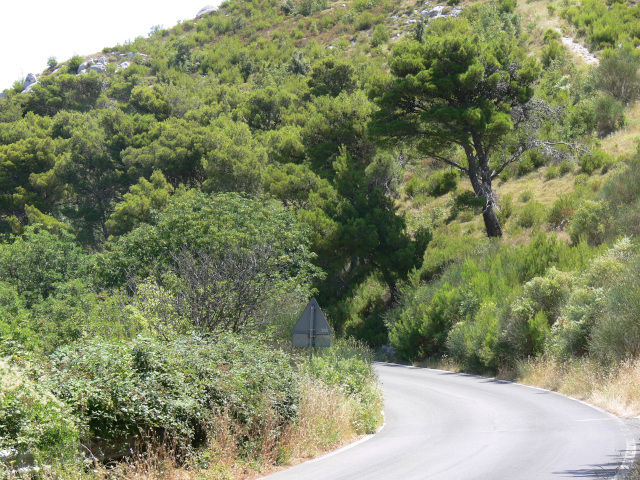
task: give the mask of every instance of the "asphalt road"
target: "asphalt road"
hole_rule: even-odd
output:
[[[635,444],[630,432],[621,420],[605,412],[575,400],[550,392],[501,381],[468,375],[389,364],[377,364],[376,368],[385,394],[385,425],[379,432],[356,444],[266,477],[270,480],[336,480],[375,479],[394,480],[435,479],[458,480],[470,479],[505,480],[527,479],[535,480],[573,478],[586,479],[615,479],[621,465],[633,459]]]

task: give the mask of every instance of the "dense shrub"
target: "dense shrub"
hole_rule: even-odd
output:
[[[46,387],[39,376],[32,376],[25,369],[13,364],[9,360],[0,358],[0,451],[15,450],[14,460],[19,463],[27,461],[25,456],[32,455],[37,465],[49,462],[62,462],[75,460],[79,453],[81,431],[78,420],[72,413],[68,406],[55,397]]]
[[[52,357],[48,372],[49,382],[54,393],[72,407],[74,412],[88,427],[88,434],[95,450],[114,448],[121,450],[133,437],[143,441],[149,434],[172,440],[181,450],[203,443],[214,428],[215,414],[228,414],[251,433],[245,442],[257,442],[262,434],[278,436],[283,423],[295,419],[297,393],[294,369],[285,353],[266,348],[261,340],[224,335],[215,338],[206,339],[195,337],[181,338],[169,343],[142,337],[131,343],[114,343],[103,341],[82,343],[60,349]],[[278,419],[267,431],[263,428],[270,415]]]
[[[582,156],[579,161],[580,166],[583,173],[592,174],[596,170],[612,163],[612,159],[607,153],[602,150],[598,149],[589,154]]]
[[[640,324],[638,320],[640,313],[640,279],[638,275],[640,262],[637,258],[627,264],[623,274],[616,276],[617,281],[606,294],[603,314],[595,322],[589,340],[589,350],[597,358],[605,362],[618,361],[636,358],[640,353]]]
[[[560,195],[558,199],[553,204],[547,213],[547,222],[553,229],[564,229],[570,219],[574,216],[577,201],[572,197],[568,195]]]
[[[605,241],[609,219],[608,207],[605,203],[586,200],[577,210],[570,223],[569,230],[571,241],[575,244],[583,239],[590,245],[595,246],[599,245]]]
[[[372,352],[364,345],[351,340],[337,340],[331,348],[324,350],[311,361],[302,364],[302,370],[312,377],[320,380],[326,384],[340,388],[354,407],[355,414],[352,419],[352,423],[358,433],[362,434],[375,432],[382,422],[382,398],[372,366]]]
[[[541,223],[544,217],[545,211],[544,205],[543,205],[538,202],[530,202],[521,208],[516,221],[517,225],[528,229],[533,227]]]
[[[640,94],[640,75],[638,71],[640,68],[640,55],[633,49],[629,47],[613,50],[608,49],[603,52],[601,56],[600,61],[595,73],[595,83],[596,87],[608,93],[617,100],[625,104],[637,99]]]

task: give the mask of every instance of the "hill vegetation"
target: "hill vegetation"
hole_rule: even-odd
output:
[[[170,28],[154,27],[148,37],[104,49],[107,71],[76,74],[84,58],[75,57],[47,71],[23,94],[21,81],[0,100],[0,370],[0,447],[33,454],[41,464],[61,458],[58,475],[78,475],[77,448],[80,443],[98,459],[119,458],[137,448],[144,461],[120,465],[118,476],[180,468],[185,475],[222,477],[289,461],[378,428],[380,403],[368,349],[343,342],[313,362],[305,362],[284,346],[307,299],[315,294],[338,337],[354,337],[383,355],[403,361],[453,364],[467,371],[522,378],[565,391],[581,372],[597,372],[598,380],[570,393],[592,399],[637,368],[640,345],[637,235],[640,223],[640,151],[637,144],[640,53],[639,5],[598,0],[450,2],[446,5],[386,0],[229,0],[214,12]],[[615,406],[622,413],[640,413],[640,393],[627,387]],[[317,398],[327,398],[337,423],[326,425],[313,418]],[[583,43],[600,61],[594,66],[575,56],[565,39]],[[131,52],[128,68],[116,68],[115,59]]]

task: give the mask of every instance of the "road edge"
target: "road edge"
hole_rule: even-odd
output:
[[[625,417],[620,417],[598,406],[585,401],[559,392],[517,382],[501,379],[494,377],[487,377],[480,375],[463,372],[452,372],[447,370],[388,362],[377,361],[371,363],[378,365],[400,366],[413,369],[429,370],[446,373],[458,373],[462,375],[485,379],[507,384],[512,384],[540,391],[551,393],[577,402],[594,409],[614,419],[621,426],[626,438],[627,447],[622,461],[620,465],[618,473],[614,476],[614,480],[623,480],[638,456],[639,451],[638,446],[638,439],[633,435],[629,426],[624,420]],[[640,416],[632,417],[640,422]]]

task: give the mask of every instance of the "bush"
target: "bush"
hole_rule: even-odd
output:
[[[482,305],[473,321],[463,321],[455,324],[447,337],[447,352],[470,371],[487,372],[495,372],[499,365],[500,335],[500,323],[498,318],[496,305],[492,303]]]
[[[558,166],[558,171],[560,175],[565,175],[565,174],[573,172],[574,168],[574,163],[570,160],[564,159]]]
[[[573,216],[575,212],[575,200],[571,197],[567,195],[560,195],[558,199],[554,202],[547,215],[547,223],[553,228],[563,230],[569,221]]]
[[[545,210],[545,206],[538,202],[529,202],[521,209],[517,217],[516,224],[524,228],[531,228],[539,224],[543,221]]]
[[[523,190],[520,194],[518,198],[520,202],[525,203],[526,203],[533,199],[533,190],[529,188],[530,189]]]
[[[79,456],[80,432],[77,419],[68,407],[54,396],[46,387],[39,373],[34,379],[24,369],[12,364],[6,359],[0,359],[0,450],[13,450],[17,452],[16,457],[31,454],[37,464],[74,461]]]
[[[587,155],[582,156],[579,160],[579,164],[582,172],[590,175],[596,170],[606,165],[610,165],[613,161],[610,155],[599,149]]]
[[[629,265],[625,275],[620,278],[619,284],[614,286],[606,295],[606,303],[604,314],[595,323],[589,341],[589,350],[597,358],[604,362],[619,361],[636,358],[640,353],[640,324],[637,320],[640,316],[640,279],[638,274],[640,263],[637,259]]]
[[[365,345],[351,340],[337,340],[331,348],[325,349],[311,361],[303,363],[302,370],[312,377],[316,378],[329,385],[339,387],[354,406],[355,413],[352,423],[357,433],[362,434],[374,433],[382,423],[382,395],[377,383],[377,379],[372,367],[372,353]]]
[[[459,174],[457,171],[449,170],[440,170],[430,174],[427,180],[427,193],[431,196],[438,197],[456,189],[459,178]]]
[[[388,28],[383,25],[377,25],[375,28],[371,37],[370,43],[373,48],[377,47],[389,41],[390,35]]]
[[[215,338],[185,337],[169,343],[141,337],[134,342],[123,344],[95,341],[62,348],[54,354],[48,374],[53,392],[73,408],[76,415],[86,422],[94,454],[99,455],[101,449],[110,448],[120,452],[133,439],[144,439],[146,434],[174,442],[180,451],[205,442],[217,415],[227,414],[250,434],[244,440],[244,447],[249,450],[260,442],[262,434],[277,439],[282,432],[280,426],[296,417],[297,389],[296,375],[288,355],[265,347],[263,341],[230,335],[221,335]],[[269,418],[278,419],[273,424]]]
[[[557,167],[552,166],[547,169],[545,173],[545,179],[547,180],[551,180],[556,178],[559,176],[559,172]]]
[[[569,232],[572,242],[575,244],[584,239],[589,245],[594,246],[602,244],[605,240],[605,236],[607,232],[608,218],[608,206],[603,203],[586,200],[577,210],[570,223]]]
[[[626,125],[626,118],[624,114],[624,106],[618,101],[608,95],[601,95],[596,98],[595,107],[595,129],[599,137],[602,138],[618,130]]]
[[[595,72],[595,84],[597,88],[608,93],[617,100],[625,104],[637,99],[640,94],[640,75],[638,71],[640,68],[640,55],[633,49],[629,47],[618,49],[607,49],[602,53],[599,64]]]
[[[72,74],[76,74],[78,70],[79,67],[83,62],[84,61],[82,57],[78,55],[74,55],[67,63],[67,67],[68,73]]]

